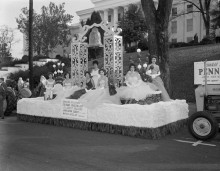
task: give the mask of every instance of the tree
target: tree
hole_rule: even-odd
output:
[[[42,46],[42,31],[40,30],[41,22],[41,16],[34,11],[33,12],[33,46],[33,51],[40,55]],[[27,42],[28,42],[29,29],[29,11],[27,7],[25,7],[21,9],[22,13],[19,16],[19,18],[16,18],[16,21],[18,25],[18,29],[23,33]],[[26,48],[25,50],[28,50],[28,46]]]
[[[98,11],[94,11],[91,15],[90,20],[91,18],[91,24],[90,22],[91,25],[95,23],[98,24],[99,24],[103,21],[102,20],[100,13]]]
[[[68,23],[70,23],[73,17],[74,16],[64,13],[66,12],[64,8],[65,3],[58,5],[53,4],[51,1],[48,7],[44,6],[41,9],[41,14],[37,14],[35,11],[33,14],[33,42],[34,52],[37,52],[38,55],[43,54],[47,56],[49,55],[49,53],[53,51],[53,49],[59,45],[66,46],[68,46],[70,42],[68,34],[69,35],[70,35],[70,31],[68,27]],[[17,21],[19,30],[26,35],[26,39],[28,42],[28,20],[29,16],[28,12],[29,12],[27,8],[22,8],[22,14],[15,20]]]
[[[9,26],[1,26],[0,29],[0,52],[1,60],[4,60],[1,58],[7,57],[11,57],[11,50],[12,44],[17,43],[15,42],[14,41],[14,31],[13,29],[8,27]]]
[[[125,45],[128,44],[130,45],[133,41],[134,42],[140,41],[143,37],[145,33],[146,35],[147,29],[146,24],[144,18],[141,8],[134,4],[130,4],[127,11],[125,11],[125,14],[121,21],[119,22],[119,26],[122,30],[122,31],[121,35],[123,36],[123,40],[125,44]]]
[[[220,1],[218,1],[216,8],[211,11],[211,15],[213,16],[212,22],[214,23],[215,27],[218,26],[220,27]]]
[[[201,13],[204,23],[206,31],[206,36],[209,37],[210,37],[210,29],[211,25],[210,27],[211,22],[210,18],[211,2],[213,0],[183,0],[181,1],[186,2],[190,4],[195,7],[194,11],[193,9],[189,11],[184,11],[172,18],[171,19],[178,17],[182,15],[185,15],[186,14],[198,12]]]
[[[149,51],[151,55],[156,55],[158,58],[160,68],[161,72],[161,76],[164,82],[165,86],[169,93],[171,93],[171,83],[170,79],[169,60],[169,55],[168,34],[168,26],[171,9],[173,0],[158,0],[158,6],[156,10],[156,8],[153,0],[141,0],[142,8],[144,13],[145,19],[146,24],[148,32]]]
[[[86,24],[86,21],[85,23],[82,19],[80,22],[82,28],[85,24]]]

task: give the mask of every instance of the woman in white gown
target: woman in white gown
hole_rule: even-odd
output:
[[[65,99],[65,98],[70,96],[72,94],[77,90],[80,88],[78,87],[73,85],[73,81],[70,78],[70,77],[69,73],[66,73],[65,78],[65,80],[63,82],[63,88],[61,85],[55,86],[54,90],[53,88],[53,93],[56,94],[56,98],[55,96],[54,100],[58,100]]]
[[[168,93],[167,92],[164,86],[164,84],[161,78],[160,77],[160,69],[158,65],[156,65],[156,57],[153,57],[152,60],[152,64],[149,65],[146,73],[147,74],[152,77],[153,83],[153,84],[157,86],[162,93],[162,100],[165,101],[169,101],[171,100]]]
[[[98,80],[100,76],[99,71],[98,65],[98,61],[93,61],[93,67],[94,67],[91,72],[91,75],[95,85],[95,88],[99,87],[98,86]]]
[[[87,93],[83,95],[79,98],[79,100],[84,106],[88,108],[93,109],[104,103],[118,104],[122,104],[121,103],[119,98],[116,93],[116,95],[110,96],[109,91],[108,83],[108,79],[105,75],[105,70],[101,69],[99,71],[100,77],[98,80],[97,87],[95,90],[91,90],[87,91]]]
[[[18,84],[18,91],[19,91],[23,88],[24,84],[24,82],[22,78],[23,77],[19,77],[18,82],[17,86]]]
[[[135,71],[135,66],[136,65],[132,64],[130,66],[130,72],[129,70],[125,77],[125,82],[127,86],[123,86],[118,89],[117,88],[118,95],[119,93],[120,98],[129,100],[130,99],[134,99],[137,101],[146,99],[148,97],[153,95],[154,94],[159,94],[162,92],[158,91],[157,92],[158,88],[157,87],[150,83],[145,83],[147,82],[142,81],[141,77],[139,73]]]
[[[46,82],[46,90],[45,95],[46,97],[44,98],[49,99],[47,98],[52,99],[53,97],[53,89],[55,84],[55,80],[53,79],[53,75],[54,74],[50,73],[48,74],[49,78]]]

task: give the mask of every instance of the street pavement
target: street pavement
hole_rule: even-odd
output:
[[[220,170],[220,134],[213,140],[206,142],[202,142],[194,139],[188,132],[186,127],[174,135],[169,135],[158,140],[150,140],[97,132],[86,131],[69,128],[18,121],[15,116],[8,117],[4,120],[0,120],[0,171],[56,171],[95,170],[100,171],[107,170],[118,171],[140,170],[146,171],[165,170],[169,171],[176,170],[186,171],[195,170],[203,171],[214,170]]]

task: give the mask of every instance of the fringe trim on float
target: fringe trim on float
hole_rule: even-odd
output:
[[[111,124],[101,123],[87,122],[74,120],[70,120],[57,118],[53,118],[36,116],[20,114],[17,114],[17,119],[23,121],[30,122],[34,123],[47,124],[72,128],[76,128],[78,129],[91,131],[104,132],[114,134],[120,134],[126,136],[149,139],[158,139],[164,136],[175,133],[186,125],[188,119],[178,120],[180,121],[175,122],[156,128],[143,128],[128,126],[113,125]]]

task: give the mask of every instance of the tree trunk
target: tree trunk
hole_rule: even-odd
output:
[[[168,34],[168,24],[171,10],[172,6],[172,0],[159,0],[158,9],[155,8],[153,0],[141,0],[141,2],[147,26],[148,32],[149,38],[148,36],[149,44],[149,51],[151,56],[149,61],[151,61],[152,54],[157,56],[157,60],[159,64],[161,73],[161,78],[163,79],[165,87],[170,95],[171,93],[171,82],[170,78],[169,61],[169,55]]]
[[[206,29],[206,36],[209,37],[210,37],[210,13],[211,12],[207,11],[206,16],[206,21],[205,25]]]

